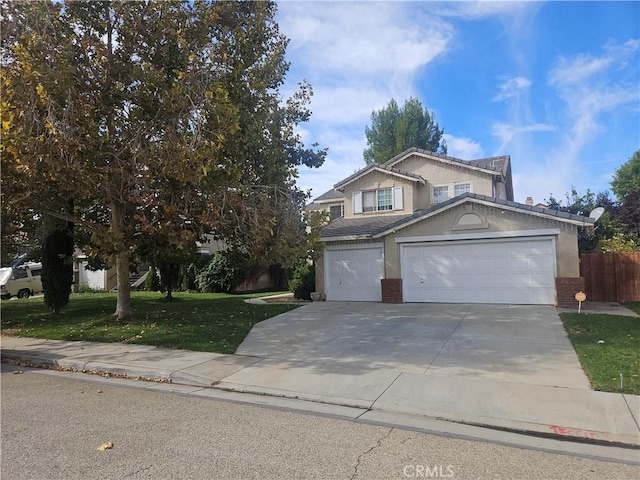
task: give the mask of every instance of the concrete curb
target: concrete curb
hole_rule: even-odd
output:
[[[322,395],[301,393],[297,392],[224,382],[211,381],[209,377],[190,373],[184,369],[173,371],[159,371],[155,369],[96,361],[84,361],[68,357],[54,358],[41,355],[2,349],[0,353],[2,362],[23,366],[79,372],[104,376],[165,383],[211,389],[240,394],[260,395],[266,398],[295,400],[336,407],[344,407],[361,409],[366,412],[377,412],[388,415],[399,415],[458,424],[535,437],[596,445],[617,447],[640,450],[640,437],[602,432],[594,432],[561,427],[550,428],[546,425],[472,415],[458,415],[448,412],[424,410],[419,412],[409,412],[375,407],[375,402]],[[255,357],[244,361],[249,364],[261,360]]]

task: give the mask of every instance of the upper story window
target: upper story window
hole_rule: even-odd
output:
[[[392,187],[388,188],[366,191],[359,191],[353,192],[353,213],[356,214],[370,212],[390,211],[403,209],[403,192],[402,187]]]
[[[454,185],[454,196],[462,195],[463,194],[469,192],[471,187],[470,183],[466,183],[464,184],[458,184]]]
[[[443,202],[449,199],[462,194],[472,191],[470,182],[465,183],[432,186],[432,203],[435,204]]]
[[[341,205],[333,205],[329,207],[330,215],[331,220],[334,220],[343,216],[344,216],[344,205],[340,204]]]

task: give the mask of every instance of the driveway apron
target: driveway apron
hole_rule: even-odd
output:
[[[376,401],[394,381],[404,375],[403,382],[421,383],[426,375],[435,379],[480,380],[589,390],[589,383],[582,370],[555,308],[546,306],[477,305],[453,304],[388,304],[361,302],[321,302],[310,304],[257,324],[235,353],[264,359],[223,380],[226,385],[243,385],[268,393],[329,398],[333,401],[351,405],[367,406]]]

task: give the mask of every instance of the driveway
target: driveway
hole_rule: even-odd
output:
[[[259,365],[265,369],[265,381],[271,385],[285,382],[277,388],[298,390],[300,385],[287,385],[286,370],[296,369],[295,382],[314,382],[343,373],[354,381],[382,380],[381,376],[397,377],[400,373],[485,380],[532,385],[539,385],[589,390],[589,385],[555,308],[546,306],[479,305],[451,304],[393,304],[350,302],[321,302],[310,304],[257,324],[237,350],[235,354],[265,358]],[[270,378],[269,365],[278,371],[277,378]]]

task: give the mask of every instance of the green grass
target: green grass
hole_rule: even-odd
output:
[[[561,317],[567,332],[593,389],[602,391],[640,394],[640,318],[615,315],[593,314],[562,313]],[[623,376],[622,383],[624,387],[620,388],[620,372]]]
[[[73,294],[68,305],[56,316],[44,304],[42,297],[25,300],[2,301],[2,335],[64,340],[76,340],[154,345],[161,347],[223,353],[233,353],[254,325],[261,321],[297,307],[292,304],[277,304],[257,305],[245,303],[244,299],[260,295],[235,295],[221,294],[175,293],[173,301],[167,301],[159,292],[133,292],[132,297],[133,317],[119,321],[112,316],[116,305],[116,294],[109,293]]]

